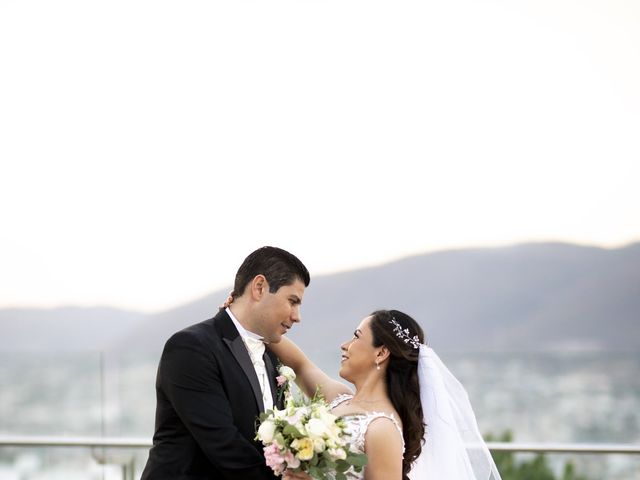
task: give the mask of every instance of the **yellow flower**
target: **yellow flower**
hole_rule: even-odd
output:
[[[302,461],[309,460],[313,458],[314,450],[314,445],[313,441],[309,438],[305,437],[306,438],[297,439],[292,442],[291,446],[299,452],[295,455]]]

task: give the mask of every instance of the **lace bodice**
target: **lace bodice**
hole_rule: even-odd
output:
[[[351,435],[351,449],[358,453],[365,453],[365,435],[370,424],[375,420],[381,418],[385,418],[391,420],[398,431],[403,442],[403,454],[404,452],[404,441],[401,428],[398,422],[393,415],[381,412],[366,412],[368,413],[352,414],[343,415],[342,417],[346,423]],[[353,395],[347,394],[343,394],[336,397],[329,405],[330,409],[332,410],[344,402],[352,399]],[[346,474],[347,478],[353,480],[360,480],[364,478],[364,471],[359,473],[355,472],[350,469]]]

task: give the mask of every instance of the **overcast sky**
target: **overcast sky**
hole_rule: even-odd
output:
[[[238,265],[251,250],[266,244],[278,245],[298,255],[315,275],[379,263],[416,253],[459,247],[503,245],[527,241],[558,240],[613,247],[640,239],[640,3],[633,1],[536,0],[526,1],[228,1],[0,1],[0,306],[106,305],[157,312],[231,284]]]

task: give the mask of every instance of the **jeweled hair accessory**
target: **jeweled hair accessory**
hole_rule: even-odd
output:
[[[402,340],[407,344],[412,344],[413,348],[418,349],[420,345],[420,341],[417,335],[411,337],[409,329],[403,329],[399,323],[398,323],[394,317],[391,317],[390,323],[394,326],[393,330],[396,336]]]

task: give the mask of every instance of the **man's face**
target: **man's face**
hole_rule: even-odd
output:
[[[280,287],[276,293],[270,293],[267,288],[265,293],[260,300],[258,309],[259,319],[256,326],[258,331],[255,332],[263,337],[266,343],[278,343],[283,335],[296,323],[301,321],[300,310],[302,300],[305,289],[304,283],[297,278],[291,285],[287,285]]]

